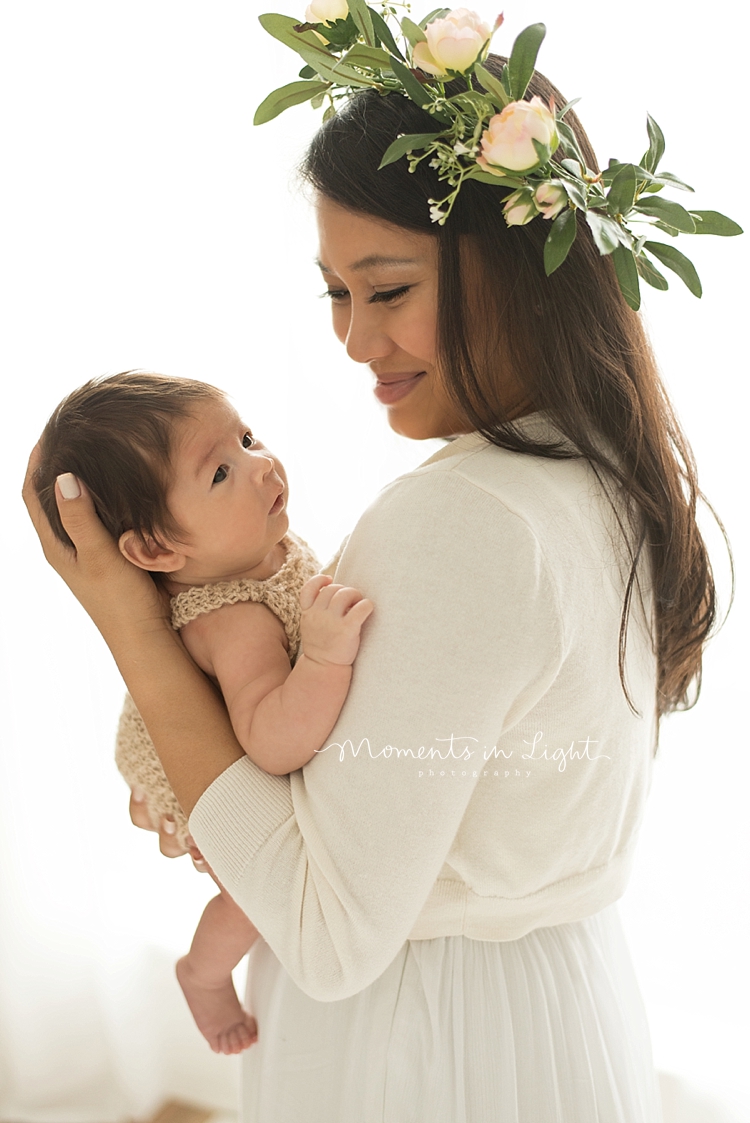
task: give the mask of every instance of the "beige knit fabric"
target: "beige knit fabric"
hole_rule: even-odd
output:
[[[227,605],[250,601],[265,603],[283,623],[289,643],[290,662],[294,667],[300,648],[300,617],[299,594],[302,586],[311,576],[322,571],[316,555],[302,538],[289,531],[282,540],[286,547],[286,560],[275,574],[263,580],[244,579],[194,587],[171,598],[172,624],[176,631],[200,615]],[[130,787],[140,787],[145,793],[146,801],[152,820],[157,823],[164,816],[172,817],[176,825],[176,837],[184,847],[189,833],[187,820],[169,784],[143,720],[130,695],[126,694],[117,732],[115,758],[118,768]]]

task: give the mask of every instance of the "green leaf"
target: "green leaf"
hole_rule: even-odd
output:
[[[549,145],[543,143],[532,137],[532,142],[539,161],[539,166],[542,166],[549,162],[551,154]],[[535,170],[537,169],[528,169],[528,171]]]
[[[508,64],[506,63],[503,67],[501,73],[501,82],[509,97],[511,100],[511,90],[509,72]]]
[[[578,160],[566,158],[561,161],[561,166],[572,175],[579,179],[581,178],[583,171],[582,166]]]
[[[329,52],[310,31],[298,33],[293,30],[294,26],[298,25],[298,21],[291,17],[269,13],[260,16],[259,21],[266,31],[281,42],[295,50],[322,78],[338,83],[364,87],[369,87],[375,84],[373,79],[366,78],[349,68],[333,73],[333,68],[338,61],[337,57]]]
[[[566,208],[553,221],[544,248],[544,263],[545,271],[548,276],[558,268],[564,262],[575,239],[577,230],[576,213],[574,209]]]
[[[390,29],[380,13],[371,8],[368,8],[373,24],[376,37],[380,39],[390,53],[403,61],[403,56],[396,42]]]
[[[594,211],[587,211],[586,219],[591,231],[600,254],[607,255],[611,253],[621,244],[618,223],[609,216],[599,214]]]
[[[565,177],[561,177],[560,181],[568,196],[575,206],[582,210],[586,211],[587,203],[586,194],[584,185],[578,181],[572,181]]]
[[[253,124],[257,125],[268,122],[290,107],[304,102],[324,93],[329,87],[330,83],[318,81],[305,80],[290,83],[270,93],[258,107],[254,115]]]
[[[335,72],[339,65],[351,65],[370,69],[391,70],[390,54],[381,49],[360,44],[356,44],[342,57],[341,62],[334,67]]]
[[[401,30],[413,48],[419,41],[426,41],[426,35],[423,29],[406,16],[401,19]]]
[[[557,120],[562,120],[569,110],[582,99],[580,98],[575,98],[568,102],[563,106],[561,110],[557,111]]]
[[[427,24],[436,19],[444,18],[451,10],[450,8],[442,7],[434,9],[420,21],[420,27],[425,28]]]
[[[510,98],[502,84],[496,77],[481,64],[477,63],[474,69],[474,73],[482,87],[498,101],[502,107],[510,103]]]
[[[667,280],[656,268],[646,254],[642,253],[636,255],[635,260],[636,266],[640,277],[650,285],[655,288],[662,291],[668,290],[669,286]]]
[[[378,170],[394,162],[411,150],[424,148],[434,140],[440,134],[434,133],[425,134],[406,134],[397,138],[387,149],[382,158]]]
[[[637,183],[635,166],[631,165],[624,165],[617,173],[607,194],[607,203],[614,214],[627,215],[632,208],[635,197]]]
[[[696,223],[688,211],[679,204],[660,198],[649,198],[645,200],[640,198],[636,206],[636,211],[660,219],[681,232],[688,233],[695,233]]]
[[[664,136],[659,126],[651,116],[647,113],[647,127],[649,139],[649,148],[642,158],[641,163],[646,170],[653,173],[658,165],[665,150],[665,141]]]
[[[661,184],[665,186],[669,186],[693,193],[694,189],[676,176],[668,172],[663,171],[654,177],[654,182]]]
[[[573,131],[565,121],[558,121],[556,127],[561,147],[566,157],[574,159],[585,169],[586,164]]]
[[[695,267],[689,259],[674,247],[658,242],[647,241],[643,246],[667,267],[677,274],[686,285],[691,293],[700,299],[702,293],[702,286]]]
[[[633,310],[638,311],[640,304],[640,292],[638,276],[638,272],[632,251],[621,245],[612,252],[612,258],[619,286],[627,303]]]
[[[500,187],[517,189],[526,186],[525,181],[514,177],[513,175],[496,176],[491,173],[481,170],[481,166],[475,165],[464,178],[466,180],[470,179]]]
[[[391,68],[400,80],[408,96],[423,109],[436,99],[432,90],[421,83],[407,66],[391,56]],[[443,114],[434,113],[435,119],[445,124],[450,124],[450,119]]]
[[[347,0],[350,14],[365,40],[366,45],[375,48],[375,42],[374,29],[370,13],[365,0]]]
[[[678,229],[660,220],[655,223],[654,227],[668,234],[672,237],[676,237],[680,232]]]
[[[322,105],[324,101],[325,97],[325,91],[321,91],[312,98],[310,104],[313,109],[319,109]]]
[[[511,95],[514,100],[521,100],[524,96],[531,78],[534,72],[538,52],[546,33],[546,26],[542,23],[537,23],[525,28],[517,37],[514,43],[508,63],[508,69]]]
[[[312,66],[306,65],[299,71],[299,77],[306,79],[314,78],[316,74],[315,70]]]
[[[701,210],[695,211],[690,212],[695,221],[695,234],[708,234],[722,236],[735,236],[743,233],[743,229],[735,222],[719,212]]]

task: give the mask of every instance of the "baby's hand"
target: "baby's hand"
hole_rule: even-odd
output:
[[[306,657],[322,664],[352,665],[359,647],[361,628],[374,608],[372,601],[363,597],[359,590],[334,583],[332,577],[325,574],[317,574],[305,583],[300,592],[302,647]]]

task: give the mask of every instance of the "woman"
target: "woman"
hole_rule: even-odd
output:
[[[661,715],[686,704],[715,614],[712,574],[691,506],[698,492],[690,452],[661,385],[638,316],[624,303],[612,267],[581,229],[563,269],[547,279],[541,267],[544,223],[509,229],[501,219],[495,187],[466,183],[444,228],[432,226],[426,201],[438,193],[434,172],[424,162],[410,175],[403,160],[377,170],[384,151],[398,133],[425,132],[425,114],[405,98],[363,92],[320,128],[302,170],[315,192],[322,270],[332,301],[334,330],[352,358],[370,366],[393,430],[412,439],[449,438],[444,448],[385,488],[364,513],[329,569],[338,581],[360,587],[376,604],[343,711],[318,759],[288,777],[268,776],[243,755],[216,694],[179,645],[149,578],[125,563],[75,482],[57,500],[75,555],[54,541],[27,484],[25,496],[46,554],[100,628],[148,728],[201,852],[265,937],[254,949],[247,1000],[259,1026],[259,1043],[245,1054],[244,1122],[393,1123],[655,1123],[661,1118],[645,1014],[618,916],[646,799]],[[528,93],[565,100],[538,74]],[[593,168],[594,157],[572,112],[569,118]]]

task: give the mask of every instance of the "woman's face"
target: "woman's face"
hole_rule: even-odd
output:
[[[447,397],[437,373],[437,297],[438,293],[437,240],[433,235],[417,233],[345,209],[321,195],[316,203],[320,244],[319,263],[330,296],[334,331],[353,360],[368,364],[374,376],[373,387],[376,398],[386,406],[390,427],[397,433],[415,440],[448,436],[471,431],[473,426],[459,414]]]

